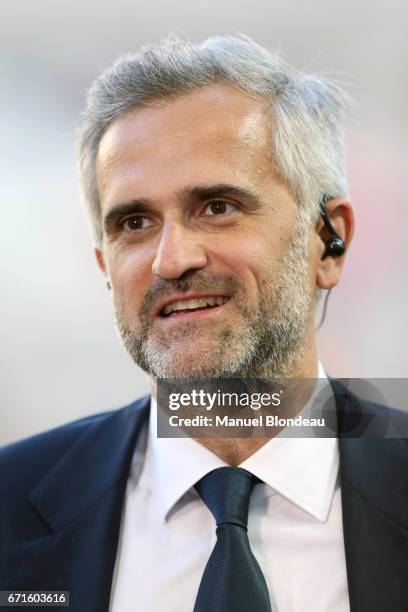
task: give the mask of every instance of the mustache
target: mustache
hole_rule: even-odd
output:
[[[195,273],[184,274],[180,279],[168,280],[158,278],[154,284],[146,293],[139,313],[141,317],[146,317],[155,307],[157,303],[169,297],[175,293],[181,294],[191,292],[210,293],[214,292],[223,294],[230,296],[236,293],[243,288],[242,282],[236,277],[225,274],[210,275],[207,273]]]

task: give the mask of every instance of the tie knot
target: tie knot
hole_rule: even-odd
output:
[[[252,490],[257,478],[247,471],[241,468],[228,467],[224,467],[213,470],[200,480],[195,486],[198,493],[213,515],[218,526],[225,523],[235,524],[247,529],[249,501]]]

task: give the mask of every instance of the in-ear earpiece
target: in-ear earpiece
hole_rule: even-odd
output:
[[[325,244],[325,250],[322,256],[322,259],[326,258],[327,256],[338,257],[342,256],[346,250],[345,244],[342,238],[337,234],[332,225],[328,217],[327,213],[325,209],[325,202],[331,198],[323,197],[322,201],[319,204],[320,210],[320,214],[327,229],[331,235],[329,239],[323,240]]]
[[[111,288],[111,284],[109,280],[107,280],[106,284],[107,286],[107,288],[110,292]]]

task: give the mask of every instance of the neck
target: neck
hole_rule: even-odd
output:
[[[219,457],[223,461],[229,465],[234,467],[239,465],[263,446],[282,429],[278,427],[273,429],[268,437],[244,438],[195,438],[196,441]],[[318,375],[316,346],[314,344],[308,354],[303,355],[303,359],[291,371],[285,378],[300,379],[315,379]],[[157,401],[157,385],[155,380],[151,379],[151,392]]]

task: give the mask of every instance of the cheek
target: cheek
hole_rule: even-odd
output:
[[[113,249],[108,258],[109,271],[116,298],[121,304],[128,305],[133,310],[135,305],[141,303],[148,289],[152,282],[151,259],[148,255],[140,250],[130,249],[122,249],[115,252]]]
[[[271,237],[268,232],[258,232],[246,245],[241,243],[239,250],[240,256],[246,260],[248,265],[256,275],[257,270],[262,275],[267,271],[274,273],[285,248],[285,240],[279,235]]]
[[[218,252],[218,261],[222,263],[231,273],[239,278],[242,282],[246,297],[250,301],[257,298],[258,295],[270,281],[274,274],[277,263],[276,259],[272,254],[272,250],[270,246],[266,245],[258,239],[247,242],[243,240],[237,240],[230,244],[230,248],[224,249],[222,253]]]

